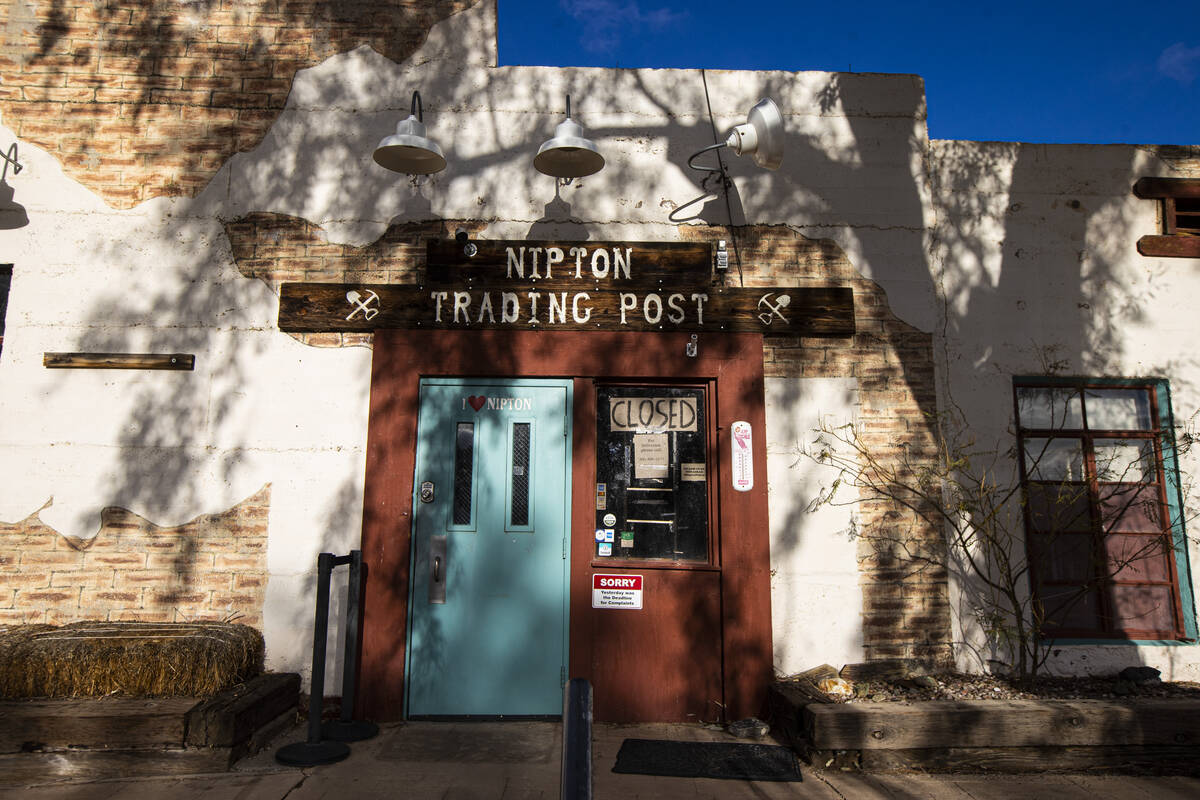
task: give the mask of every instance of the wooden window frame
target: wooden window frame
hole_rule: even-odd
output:
[[[1054,640],[1140,641],[1193,642],[1197,634],[1191,586],[1180,578],[1190,575],[1182,516],[1178,468],[1175,449],[1168,383],[1161,379],[1112,379],[1015,377],[1013,381],[1014,418],[1017,437],[1017,455],[1022,483],[1027,488],[1040,483],[1028,475],[1025,460],[1025,442],[1027,438],[1063,437],[1080,440],[1083,446],[1089,511],[1095,552],[1102,552],[1105,534],[1099,499],[1097,470],[1093,457],[1095,439],[1127,439],[1153,442],[1154,466],[1160,493],[1162,533],[1170,539],[1172,547],[1166,584],[1172,591],[1174,630],[1154,630],[1125,625],[1112,617],[1107,588],[1122,582],[1112,580],[1112,575],[1100,577],[1097,585],[1099,629],[1060,628],[1055,631]],[[1019,412],[1019,390],[1033,388],[1069,389],[1081,392],[1086,390],[1141,389],[1150,392],[1152,423],[1147,429],[1104,429],[1089,427],[1085,410],[1081,428],[1023,428]],[[1024,511],[1032,591],[1036,592],[1040,582],[1035,545],[1037,534],[1032,518],[1031,504],[1027,500]]]
[[[603,388],[653,389],[674,388],[700,390],[704,399],[705,429],[706,512],[707,516],[706,551],[704,560],[677,559],[662,557],[622,557],[615,551],[612,557],[593,556],[591,567],[595,569],[617,568],[628,569],[716,570],[720,568],[719,527],[713,526],[718,517],[718,506],[720,483],[716,468],[717,450],[719,443],[715,419],[717,384],[716,380],[682,382],[660,379],[638,381],[601,379],[593,383],[594,401],[598,409],[599,390]],[[597,434],[596,445],[600,443]]]
[[[1134,184],[1133,191],[1138,198],[1161,200],[1163,210],[1163,234],[1142,236],[1137,243],[1138,252],[1144,256],[1200,258],[1200,223],[1193,227],[1191,218],[1185,226],[1178,225],[1177,201],[1183,200],[1200,205],[1200,178],[1169,178],[1143,177]],[[1193,216],[1189,209],[1188,217]]]

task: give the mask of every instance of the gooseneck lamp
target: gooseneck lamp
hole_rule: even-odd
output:
[[[781,165],[783,153],[783,117],[777,105],[770,98],[763,98],[747,114],[747,122],[735,126],[724,141],[704,148],[690,156],[687,163],[693,169],[708,172],[720,172],[722,168],[697,165],[694,160],[705,153],[727,147],[731,148],[737,156],[750,155],[757,166],[774,171]]]

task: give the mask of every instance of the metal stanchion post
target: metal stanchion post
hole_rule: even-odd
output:
[[[313,766],[332,763],[345,759],[350,753],[350,747],[342,742],[321,740],[321,720],[323,701],[330,586],[330,580],[335,558],[332,553],[321,553],[318,557],[318,575],[311,676],[308,733],[307,741],[290,744],[280,748],[275,756],[279,763],[289,766]]]
[[[355,549],[344,559],[349,565],[346,609],[341,710],[339,719],[326,721],[321,728],[324,738],[346,742],[365,740],[376,736],[379,732],[378,726],[370,721],[352,719],[355,700],[359,625],[359,602],[363,569],[361,551]]]
[[[577,678],[569,681],[564,688],[564,699],[561,786],[560,795],[563,800],[591,800],[593,787],[592,772],[592,722],[593,716],[592,689],[587,679]]]

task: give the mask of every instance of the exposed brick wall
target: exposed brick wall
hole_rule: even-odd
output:
[[[475,234],[485,228],[485,223],[465,221],[437,221],[394,224],[376,241],[364,247],[331,244],[322,228],[299,218],[273,213],[254,213],[224,224],[239,272],[248,277],[260,278],[268,282],[291,281],[351,283],[408,283],[417,281],[425,266],[426,241],[451,238],[458,228]]]
[[[434,23],[475,4],[479,0],[201,0],[195,3],[170,0],[11,0],[0,23],[0,115],[19,137],[56,155],[67,173],[116,207],[127,208],[158,195],[197,195],[232,154],[254,148],[262,139],[283,108],[296,72],[365,43],[398,63],[416,51]]]
[[[378,240],[364,247],[330,244],[322,228],[299,218],[271,213],[255,213],[224,224],[238,270],[248,277],[259,278],[269,283],[289,281],[349,283],[416,283],[425,268],[427,240],[451,238],[459,228],[471,233],[482,231],[487,224],[479,221],[435,221],[392,225]],[[372,334],[332,333],[292,334],[311,346],[335,347],[371,344]]]
[[[857,333],[851,338],[793,337],[767,339],[764,350],[764,374],[775,377],[854,377],[858,381],[863,440],[876,449],[876,456],[892,465],[936,455],[927,424],[936,407],[931,335],[912,328],[892,315],[883,289],[857,272],[834,241],[807,239],[785,226],[757,226],[735,230],[742,269],[732,262],[727,280],[748,285],[849,285],[853,290]],[[943,534],[916,517],[889,504],[864,498],[858,514],[866,536],[860,537],[858,554],[862,588],[864,645],[869,659],[909,657],[945,663],[950,657],[950,611],[945,568],[928,564],[920,555],[942,563]],[[270,281],[416,283],[425,265],[425,242],[431,238],[447,238],[459,227],[474,232],[485,228],[482,222],[448,221],[395,225],[367,248],[330,245],[320,228],[299,219],[273,214],[254,214],[226,225],[240,271]],[[315,333],[298,336],[313,346],[370,345],[370,334]],[[735,233],[721,227],[680,226],[683,239],[733,242]],[[884,547],[883,540],[903,542],[903,546]]]
[[[22,623],[62,624],[86,620],[181,621],[234,620],[260,629],[267,581],[266,551],[270,485],[225,512],[202,516],[175,528],[161,528],[125,509],[111,507],[102,511],[100,531],[89,541],[64,536],[42,522],[36,513],[18,523],[0,523],[0,625]]]
[[[766,339],[763,370],[768,377],[854,377],[858,382],[860,436],[882,462],[892,467],[936,457],[928,422],[937,409],[931,336],[897,319],[890,310],[885,293],[878,284],[861,276],[833,241],[807,239],[785,226],[762,226],[736,229],[745,285],[840,285],[853,287],[856,334],[849,338],[794,337]],[[867,659],[914,658],[945,664],[950,660],[951,620],[946,570],[925,559],[944,564],[944,533],[892,504],[864,498],[857,510],[864,535],[858,538],[858,560],[863,599],[862,624]],[[683,227],[684,237],[733,240],[730,230]]]

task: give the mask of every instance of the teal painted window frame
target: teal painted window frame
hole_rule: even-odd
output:
[[[1194,646],[1198,644],[1198,632],[1191,572],[1187,549],[1187,538],[1176,442],[1173,408],[1171,403],[1169,381],[1163,378],[1115,378],[1032,376],[1013,376],[1014,392],[1016,387],[1033,383],[1049,387],[1080,388],[1086,385],[1115,387],[1114,388],[1154,385],[1161,433],[1162,465],[1168,509],[1185,638],[1176,640],[1150,640],[1119,638],[1053,638],[1054,643],[1068,646],[1089,645],[1140,646],[1155,645],[1178,646]],[[1014,424],[1019,427],[1021,422],[1014,417]]]

